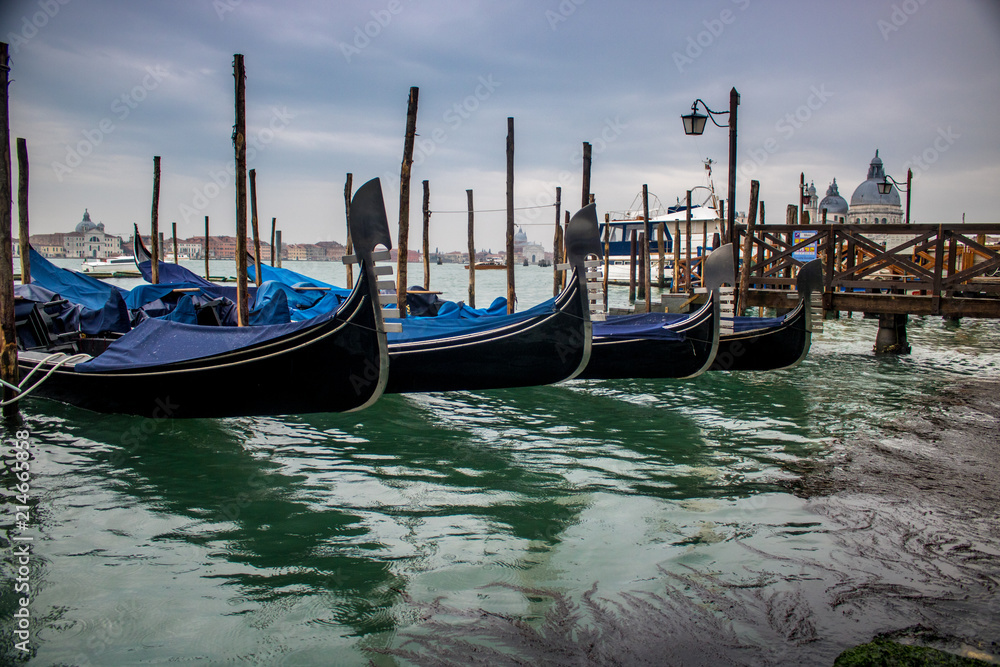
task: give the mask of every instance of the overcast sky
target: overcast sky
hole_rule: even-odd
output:
[[[562,187],[564,207],[575,211],[581,200],[581,142],[593,143],[592,187],[600,213],[628,208],[644,183],[666,204],[684,197],[685,190],[705,183],[703,160],[713,158],[715,187],[726,195],[729,130],[709,126],[703,137],[685,137],[679,116],[699,97],[714,110],[727,110],[730,87],[740,91],[737,210],[747,210],[751,178],[759,180],[769,222],[782,222],[786,205],[795,202],[800,171],[823,195],[834,177],[848,201],[878,148],[888,173],[901,182],[913,168],[912,218],[921,222],[997,222],[996,192],[1000,179],[1000,4],[994,0],[840,0],[833,2],[734,0],[679,2],[405,0],[337,1],[182,0],[167,2],[112,0],[2,0],[0,33],[11,46],[10,136],[26,138],[30,159],[32,232],[70,231],[86,209],[111,232],[127,236],[134,221],[149,229],[154,155],[161,156],[160,229],[176,220],[181,237],[201,234],[208,214],[213,235],[235,232],[235,191],[230,174],[234,109],[233,53],[245,54],[250,167],[256,169],[262,232],[276,216],[286,243],[345,239],[343,184],[350,171],[356,184],[381,176],[393,233],[398,219],[398,185],[409,88],[419,87],[418,139],[412,175],[410,248],[420,246],[421,181],[431,182],[431,248],[465,248],[466,214],[466,189],[473,189],[476,209],[504,209],[507,117],[515,122],[515,206],[552,204],[556,185]],[[553,208],[518,211],[517,219],[531,238],[551,248]],[[503,246],[504,212],[477,214],[477,248]]]

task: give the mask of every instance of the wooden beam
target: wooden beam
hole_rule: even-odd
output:
[[[246,148],[245,87],[246,79],[243,54],[234,54],[235,96],[235,125],[233,137],[235,156],[236,176],[236,255],[238,326],[247,326],[249,322],[249,297],[247,283],[247,267],[246,263],[247,241],[247,167]]]
[[[18,198],[19,220],[19,250],[21,270],[21,285],[31,283],[30,268],[30,231],[28,202],[29,182],[29,166],[26,142],[25,138],[17,138],[18,171]]]
[[[514,238],[514,121],[513,117],[508,117],[507,122],[506,154],[507,160],[507,179],[506,202],[507,219],[506,240],[507,301],[508,299],[507,310],[508,314],[512,314],[515,309],[516,300],[515,283]]]
[[[416,125],[419,89],[415,87],[411,87],[409,92],[406,127],[404,141],[404,152],[401,166],[400,183],[397,276],[397,304],[400,317],[405,317],[407,309],[406,299],[409,225],[409,189]]]

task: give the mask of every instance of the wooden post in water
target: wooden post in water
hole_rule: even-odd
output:
[[[426,291],[430,289],[430,270],[429,247],[429,225],[431,213],[429,203],[429,181],[425,179],[422,183],[423,187],[423,204],[422,208],[423,218],[423,233],[422,237],[423,241],[422,246],[424,276],[423,287]]]
[[[650,251],[651,239],[651,229],[649,221],[648,189],[647,184],[643,184],[642,189],[643,219],[643,226],[645,238],[643,248],[643,254],[644,258],[643,267],[644,276],[643,287],[646,304],[646,312],[650,312],[651,300],[651,255]]]
[[[765,243],[758,243],[756,260],[757,264],[757,269],[756,274],[759,278],[763,278],[764,272],[764,259]],[[765,225],[765,205],[762,199],[759,204],[759,216],[757,224],[761,226]]]
[[[160,156],[154,156],[154,175],[152,201],[151,216],[151,278],[153,284],[158,284],[159,274],[158,267],[160,256],[160,252],[158,222],[158,209],[160,182]]]
[[[407,276],[410,194],[409,189],[415,134],[419,91],[417,87],[411,87],[408,100],[407,118],[404,142],[404,153],[401,165],[400,180],[400,195],[398,241],[397,280],[397,304],[400,318],[406,317],[407,307]]]
[[[353,255],[353,242],[350,229],[350,207],[352,195],[352,173],[347,173],[344,192],[345,206],[345,217],[347,225],[346,244],[346,255]],[[353,276],[353,268],[352,264],[346,264],[346,276],[348,289],[352,288],[354,283]]]
[[[798,207],[795,205],[788,205],[786,211],[786,225],[795,225],[798,218]],[[785,242],[787,246],[791,246],[794,237],[792,233],[785,233]],[[791,278],[791,267],[789,266],[782,271],[783,278]],[[783,289],[790,289],[790,286],[784,286]]]
[[[28,196],[29,180],[29,167],[26,140],[22,138],[17,138],[17,150],[19,174],[18,183],[19,233],[19,250],[21,270],[21,285],[31,283],[30,268],[30,255],[29,248],[30,242]]]
[[[233,137],[235,153],[236,176],[236,255],[238,326],[247,326],[249,322],[249,298],[247,286],[246,246],[247,232],[247,194],[246,189],[247,171],[245,101],[245,76],[244,59],[242,54],[235,54],[234,59],[235,97],[235,125]]]
[[[19,383],[13,283],[12,208],[12,183],[10,151],[8,94],[9,76],[8,43],[0,43],[0,149],[4,153],[0,163],[0,244],[0,378],[15,386]],[[17,402],[4,406],[3,413],[6,418],[15,418],[18,413]],[[15,395],[14,390],[4,387],[3,398],[10,401]]]
[[[172,241],[174,260],[175,265],[179,263],[178,253],[177,224],[176,222],[172,222]]]
[[[257,211],[256,188],[256,174],[255,169],[249,169],[250,192],[251,214],[251,226],[254,250],[255,283],[257,287],[261,287],[261,274],[260,267],[261,263],[258,218]]]
[[[665,222],[659,221],[656,228],[657,233],[658,261],[657,284],[661,291],[665,286]]]
[[[739,291],[734,312],[741,315],[747,308],[751,261],[753,247],[754,233],[756,225],[759,193],[759,181],[751,180],[750,207],[748,212],[746,233],[743,243],[742,253],[743,265],[739,273]]]
[[[209,221],[209,216],[205,215],[205,227],[204,250],[205,274],[206,280],[210,280],[209,256],[210,250]]]
[[[602,282],[602,286],[605,310],[607,310],[608,302],[608,278],[610,263],[610,214],[606,213],[605,216],[604,243],[604,260]]]
[[[470,308],[475,308],[475,269],[476,257],[474,239],[474,214],[473,189],[467,189],[468,225],[468,247],[469,263],[468,267],[469,273],[468,298],[468,303]]]
[[[276,235],[276,265],[278,268],[282,268],[282,231],[278,228],[275,233]]]
[[[630,249],[629,272],[629,288],[628,299],[630,304],[634,304],[636,297],[636,274],[637,252],[637,231],[633,229],[630,233]]]
[[[690,295],[692,287],[692,255],[691,251],[692,239],[692,220],[690,199],[688,202],[686,217],[685,236],[686,253],[685,260],[685,291]]]
[[[562,234],[562,230],[560,222],[561,216],[561,187],[557,186],[555,200],[555,226],[553,244],[553,293],[556,297],[561,290],[561,271],[557,268],[561,262]]]
[[[675,221],[674,231],[672,243],[673,256],[673,267],[672,276],[671,293],[677,293],[679,289],[680,279],[680,245],[679,241],[680,235],[680,221]]]
[[[508,117],[507,122],[508,131],[506,141],[507,173],[506,208],[507,225],[506,236],[507,304],[508,315],[515,311],[516,298],[515,285],[514,236],[514,121],[513,117]]]
[[[583,142],[583,164],[582,187],[582,202],[581,207],[587,206],[590,202],[591,173],[592,157],[592,145],[588,142]]]
[[[274,268],[275,262],[275,250],[274,245],[275,241],[276,217],[272,217],[272,221],[270,239],[270,266]]]

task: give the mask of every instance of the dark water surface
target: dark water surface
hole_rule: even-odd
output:
[[[11,631],[16,605],[13,537],[31,535],[31,665],[220,664],[237,661],[264,665],[471,664],[475,645],[484,664],[500,664],[489,651],[501,649],[532,664],[831,664],[838,653],[879,633],[922,625],[983,655],[996,654],[1000,630],[1000,544],[994,499],[1000,500],[995,478],[974,465],[982,447],[997,447],[1000,411],[991,413],[1000,384],[1000,323],[969,319],[956,328],[931,317],[910,322],[912,356],[873,358],[874,320],[828,321],[805,363],[793,370],[763,373],[711,373],[689,381],[576,381],[557,386],[491,392],[388,396],[363,413],[213,420],[161,421],[102,416],[43,400],[27,400],[22,408],[32,444],[30,527],[16,527],[12,448],[5,447],[4,568],[0,594],[6,660],[21,657]],[[963,392],[975,392],[982,402],[962,404]],[[890,468],[872,458],[896,453]],[[956,419],[967,430],[950,433]]]

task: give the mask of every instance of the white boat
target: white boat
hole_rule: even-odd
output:
[[[651,203],[648,222],[644,222],[640,193],[628,210],[609,213],[608,283],[628,285],[630,276],[631,235],[634,230],[638,239],[639,234],[644,234],[650,257],[650,269],[651,282],[655,283],[659,270],[659,246],[658,232],[659,224],[664,223],[664,268],[665,278],[668,283],[672,281],[675,246],[679,251],[681,267],[685,266],[689,250],[694,274],[694,286],[698,286],[700,258],[712,251],[721,222],[718,210],[718,202],[711,179],[711,163],[707,161],[708,185],[694,188],[692,194],[690,239],[687,232],[687,205],[679,200],[676,205],[664,207],[655,195],[649,195]],[[600,223],[602,253],[604,248],[605,223]],[[695,200],[695,192],[700,196]]]
[[[141,275],[132,256],[123,255],[121,256],[106,258],[95,258],[89,261],[84,262],[81,270],[85,273],[105,273],[135,275]]]

